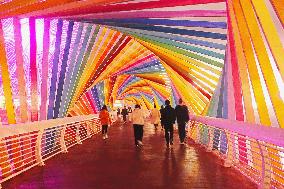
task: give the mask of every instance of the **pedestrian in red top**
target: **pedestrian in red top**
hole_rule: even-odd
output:
[[[107,109],[106,105],[105,104],[102,108],[102,109],[99,114],[99,116],[101,123],[102,127],[102,131],[103,139],[107,139],[108,137],[107,133],[108,129],[108,125],[112,124],[111,123],[111,120],[110,115]]]

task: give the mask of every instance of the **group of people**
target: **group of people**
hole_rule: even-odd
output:
[[[153,109],[150,115],[151,121],[154,125],[156,130],[160,122],[165,134],[166,146],[170,149],[173,144],[173,133],[174,131],[173,126],[177,120],[179,138],[180,140],[180,145],[185,143],[186,132],[185,130],[186,124],[189,120],[189,112],[187,106],[183,104],[182,99],[179,99],[179,104],[175,108],[171,107],[169,99],[165,101],[165,107],[158,110],[155,104]],[[145,124],[146,115],[139,104],[136,104],[134,110],[124,107],[121,113],[125,122],[126,120],[126,116],[131,112],[131,119],[133,126],[134,131],[135,145],[139,146],[143,145],[142,141],[143,137],[143,127]],[[102,129],[103,139],[107,139],[108,137],[107,133],[108,127],[111,123],[110,116],[105,105],[104,105],[101,112],[100,111],[99,117],[101,121]],[[119,112],[120,115],[120,109]]]
[[[173,145],[173,126],[175,123],[177,121],[180,144],[185,144],[186,131],[185,130],[186,125],[189,120],[189,112],[187,106],[183,104],[183,103],[182,99],[179,99],[179,103],[175,108],[171,107],[169,99],[165,101],[165,108],[160,110],[161,114],[161,125],[163,125],[165,132],[165,137],[167,146],[170,147]]]
[[[117,109],[117,117],[121,116],[119,115],[121,114],[123,118],[124,123],[125,123],[127,119],[127,115],[131,114],[132,112],[132,108],[130,107],[127,108],[125,105],[124,107],[120,112],[120,108]]]

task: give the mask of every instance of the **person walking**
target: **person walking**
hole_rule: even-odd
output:
[[[164,127],[161,120],[162,110],[163,112],[164,107],[165,106],[161,105],[160,114],[160,116],[161,128],[162,126],[161,130],[164,130]]]
[[[132,109],[129,105],[128,109],[128,113],[132,113]]]
[[[184,144],[186,135],[185,128],[186,124],[189,120],[189,112],[187,106],[183,104],[183,102],[181,98],[179,100],[179,105],[177,105],[175,109],[177,121],[178,127],[178,131],[180,140],[180,144]]]
[[[161,118],[160,112],[156,107],[155,103],[154,106],[154,107],[151,111],[150,117],[151,119],[151,123],[154,124],[155,130],[157,130],[158,125],[160,121],[160,116]]]
[[[132,120],[134,132],[135,144],[137,146],[141,146],[143,145],[142,141],[143,137],[143,128],[145,121],[145,115],[143,111],[140,106],[141,105],[136,104],[135,107],[135,108],[132,113]]]
[[[107,139],[108,137],[107,133],[108,131],[108,125],[111,125],[111,120],[109,112],[108,113],[106,105],[103,105],[102,109],[99,114],[100,121],[102,126],[102,131],[103,139]]]
[[[176,116],[175,109],[171,107],[170,102],[171,101],[167,100],[165,102],[165,107],[162,112],[161,119],[162,124],[164,125],[165,133],[166,144],[168,148],[172,148],[171,147],[173,144],[173,124],[174,124],[176,120]]]
[[[131,120],[132,116],[132,109],[129,105],[128,110],[128,120]]]
[[[119,120],[120,116],[120,108],[118,108],[117,111],[117,121],[120,121],[120,118]]]
[[[124,123],[126,123],[126,119],[128,114],[128,111],[125,105],[121,112],[121,115],[122,113]]]

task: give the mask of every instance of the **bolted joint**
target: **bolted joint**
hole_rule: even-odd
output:
[[[214,134],[213,129],[209,127],[208,130],[209,128],[209,142],[206,149],[206,152],[212,152],[214,139]]]
[[[40,130],[37,137],[36,144],[35,152],[36,154],[36,160],[39,165],[39,166],[43,166],[45,165],[42,158],[42,149],[41,151],[42,140],[43,132],[45,131],[41,130]]]
[[[82,142],[80,136],[80,131],[79,133],[80,128],[80,124],[78,122],[78,125],[76,127],[76,138],[77,144],[82,144]]]
[[[224,164],[224,167],[231,167],[233,163],[233,146],[231,134],[227,131],[225,131],[226,133],[228,143],[227,154]]]
[[[62,153],[67,153],[68,152],[65,141],[65,135],[66,127],[64,126],[63,130],[62,128],[60,135],[61,133],[60,140],[60,144]]]

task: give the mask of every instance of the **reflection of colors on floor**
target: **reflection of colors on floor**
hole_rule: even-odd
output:
[[[111,126],[109,130],[109,139],[103,140],[99,134],[88,140],[84,141],[82,145],[70,149],[68,153],[56,156],[46,161],[46,165],[42,167],[36,167],[26,172],[3,184],[3,188],[35,188],[44,188],[48,189],[59,188],[73,189],[82,188],[100,188],[115,189],[134,188],[138,189],[153,188],[163,189],[166,188],[177,189],[200,188],[230,188],[235,189],[244,188],[249,189],[258,188],[255,184],[235,170],[225,168],[217,157],[205,152],[203,149],[188,141],[188,146],[180,146],[178,139],[177,132],[174,133],[174,148],[170,150],[165,148],[164,131],[156,130],[147,122],[144,128],[143,148],[137,148],[134,146],[133,129],[129,123],[124,127]]]

